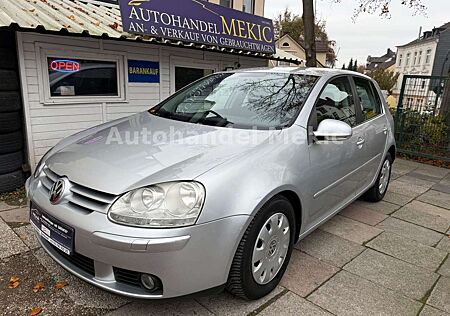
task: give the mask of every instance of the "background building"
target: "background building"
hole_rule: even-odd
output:
[[[368,72],[378,69],[383,69],[394,72],[396,69],[395,64],[396,66],[396,53],[389,48],[388,47],[387,53],[382,56],[376,57],[368,56],[365,70]]]
[[[401,89],[404,75],[440,76],[449,74],[450,62],[445,63],[445,58],[450,49],[450,22],[430,31],[426,31],[418,38],[406,44],[397,47],[396,71],[400,74],[394,91],[394,95],[398,96]],[[427,109],[427,99],[432,99],[436,94],[437,85],[430,86],[430,80],[418,78],[409,84],[414,85],[418,87],[416,95],[408,95],[408,98],[404,101],[407,106],[414,109]]]
[[[286,34],[276,41],[276,45],[277,49],[278,49],[295,56],[302,61],[306,60],[306,56],[303,39],[296,40],[289,35],[290,34]],[[325,67],[327,58],[327,54],[329,46],[329,43],[321,41],[316,41],[316,56],[318,63],[318,67]]]

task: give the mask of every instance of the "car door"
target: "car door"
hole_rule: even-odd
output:
[[[384,111],[378,91],[371,80],[358,76],[353,76],[354,86],[358,97],[357,104],[361,113],[361,121],[357,128],[359,133],[364,141],[363,150],[363,163],[359,174],[361,177],[360,191],[362,191],[370,185],[376,176],[379,167],[385,151],[389,125]]]
[[[309,186],[309,192],[313,198],[313,209],[310,213],[310,221],[315,222],[323,219],[346,203],[354,197],[360,185],[359,167],[363,160],[362,148],[364,144],[360,142],[363,138],[362,130],[357,128],[359,121],[359,116],[355,102],[354,91],[348,76],[341,76],[331,80],[325,85],[311,113],[308,125],[310,130],[316,130],[321,121],[328,119],[340,120],[350,125],[353,131],[352,136],[346,140],[322,142],[309,141],[310,171],[313,175],[315,180]]]

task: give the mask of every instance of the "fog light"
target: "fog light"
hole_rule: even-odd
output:
[[[143,286],[145,288],[150,291],[152,291],[156,290],[157,286],[157,282],[151,275],[147,274],[142,274],[140,280],[141,278],[141,283]]]

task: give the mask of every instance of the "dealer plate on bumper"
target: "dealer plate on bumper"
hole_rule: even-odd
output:
[[[50,216],[36,207],[35,205],[31,205],[30,210],[30,221],[41,237],[60,250],[69,255],[72,255],[74,247],[74,234],[75,230],[71,227]]]

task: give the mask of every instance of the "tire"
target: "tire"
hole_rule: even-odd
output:
[[[381,168],[376,181],[373,187],[372,187],[363,195],[363,199],[372,202],[377,202],[381,201],[384,197],[387,191],[389,184],[391,176],[392,164],[393,161],[391,156],[388,152],[387,154]],[[379,186],[382,181],[383,175],[387,177],[387,181],[384,186]],[[388,170],[384,169],[388,164]]]
[[[20,170],[14,172],[2,175],[0,175],[0,193],[9,192],[13,191],[20,187],[24,184],[24,179],[23,172]]]
[[[284,196],[277,196],[266,203],[256,215],[245,232],[239,244],[232,263],[227,283],[226,288],[230,293],[246,300],[254,300],[263,297],[273,291],[280,281],[285,272],[292,253],[295,236],[295,221],[294,210],[290,202]],[[268,258],[275,258],[275,260],[284,254],[281,240],[283,240],[287,243],[286,239],[279,239],[277,250],[271,256],[269,253],[271,248],[266,246],[271,245],[276,235],[275,231],[264,248],[268,249],[261,252],[265,255],[262,260],[253,262],[253,254],[258,244],[264,245],[259,237],[264,227],[269,232],[266,223],[273,216],[282,216],[288,220],[287,224],[289,228],[285,236],[289,236],[289,243],[282,263],[278,271],[273,273],[266,283],[257,282],[253,274],[254,264],[259,262],[261,269],[256,273],[258,278],[264,275],[259,273],[263,270],[262,261],[264,259],[267,263]],[[284,232],[282,229],[278,231]]]
[[[21,130],[22,126],[22,122],[20,112],[12,112],[8,113],[1,113],[0,116],[0,133],[4,134],[5,133],[10,133],[12,132]]]
[[[12,153],[8,154],[0,155],[0,174],[4,174],[13,172],[22,168],[23,160],[23,155],[22,151]]]
[[[15,152],[20,151],[23,147],[23,138],[22,133],[19,131],[17,132],[5,134],[0,134],[0,154],[6,154]]]
[[[20,111],[21,109],[21,103],[20,94],[17,92],[1,92],[0,90],[0,113],[7,112],[11,112]]]
[[[9,91],[18,90],[19,86],[19,82],[18,78],[17,71],[7,70],[1,70],[0,68],[0,79],[1,77],[0,84],[0,91]]]

